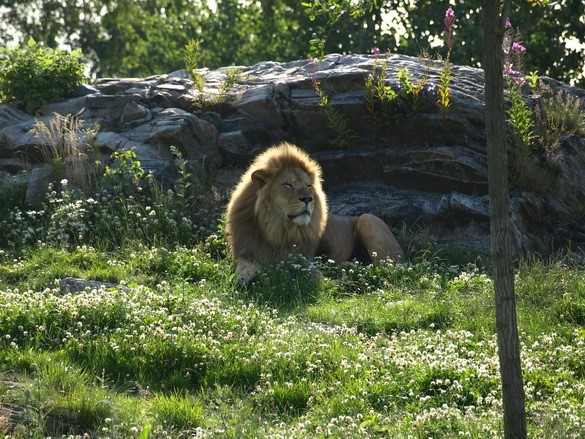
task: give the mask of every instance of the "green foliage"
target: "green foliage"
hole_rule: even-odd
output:
[[[23,105],[27,112],[32,114],[43,104],[67,97],[85,78],[81,61],[81,50],[74,50],[70,54],[57,49],[44,48],[31,38],[26,46],[14,49],[0,48],[0,98],[6,102],[15,101]]]
[[[308,261],[300,255],[291,255],[285,262],[264,270],[255,276],[245,288],[244,295],[250,300],[262,305],[267,305],[278,309],[289,310],[314,301],[318,294],[318,275]]]
[[[197,40],[190,40],[186,45],[184,49],[183,59],[185,64],[185,67],[188,71],[193,72],[201,67],[201,42]]]
[[[424,104],[423,99],[425,97],[423,92],[428,92],[431,90],[429,89],[424,90],[427,83],[427,77],[415,83],[410,78],[408,68],[404,68],[397,73],[400,85],[400,95],[408,102],[412,112],[416,115]],[[427,94],[432,94],[432,92]]]
[[[0,225],[7,228],[8,232],[0,237],[0,245],[14,247],[39,241],[54,245],[71,246],[86,244],[108,247],[134,241],[149,243],[188,244],[201,232],[207,235],[216,230],[219,219],[217,208],[219,196],[205,176],[193,176],[187,169],[187,164],[174,148],[179,175],[173,189],[165,187],[144,170],[132,150],[114,154],[114,162],[105,170],[104,181],[108,184],[89,196],[69,187],[69,182],[65,179],[58,185],[51,186],[44,204],[39,210],[33,211],[17,206],[0,216]],[[217,240],[214,246],[219,249],[221,240]]]
[[[367,109],[375,127],[379,129],[387,128],[388,124],[395,126],[410,116],[415,116],[421,111],[438,106],[441,112],[446,114],[450,106],[448,85],[450,81],[450,75],[448,80],[437,87],[429,82],[426,76],[421,80],[415,82],[411,79],[408,68],[404,68],[396,73],[399,84],[397,90],[386,84],[386,75],[388,59],[381,61],[375,58],[372,68],[372,73],[366,77],[364,85],[365,87],[364,98]],[[442,105],[442,98],[439,93],[439,100],[435,102],[438,92],[445,95],[447,106]]]
[[[381,115],[389,115],[392,107],[392,104],[398,95],[392,87],[386,84],[386,80],[387,60],[380,62],[375,58],[372,67],[372,73],[366,77],[365,84],[365,92],[364,97],[367,108],[370,114],[374,119],[376,123],[382,121],[380,120]]]
[[[109,433],[115,437],[135,437],[145,431],[157,436],[184,437],[203,430],[220,437],[230,430],[236,436],[277,437],[284,432],[292,438],[320,437],[325,428],[329,437],[404,437],[414,432],[422,437],[452,437],[462,431],[476,438],[499,435],[501,398],[493,322],[492,286],[488,276],[475,266],[459,267],[425,262],[377,269],[357,268],[357,273],[378,289],[331,297],[326,291],[343,280],[343,272],[330,271],[321,292],[309,303],[274,311],[260,304],[250,304],[226,282],[203,284],[163,284],[150,288],[134,286],[125,290],[99,288],[66,295],[51,287],[40,291],[0,290],[0,371],[11,370],[11,381],[18,380],[19,388],[2,393],[3,401],[25,407],[31,415],[25,433],[51,434],[50,425],[67,425],[71,433]],[[582,360],[584,336],[577,320],[585,280],[582,267],[530,262],[522,265],[518,274],[520,323],[523,328],[525,375],[529,411],[547,414],[530,418],[530,427],[535,437],[546,437],[553,431],[571,439],[581,437],[583,376]],[[180,264],[163,268],[170,276],[180,273]],[[383,326],[400,316],[402,327]],[[128,264],[145,264],[149,258],[140,256]],[[195,259],[203,263],[207,257],[202,253]]]
[[[288,61],[307,57],[307,39],[311,39],[312,53],[366,53],[374,45],[391,51],[415,56],[432,48],[432,43],[443,36],[442,17],[447,6],[445,2],[419,1],[414,9],[411,1],[399,0],[389,2],[336,0],[331,2],[284,0],[262,0],[258,2],[240,2],[233,0],[219,0],[211,5],[206,2],[151,0],[92,1],[81,4],[75,0],[49,0],[34,3],[29,0],[0,0],[0,5],[8,9],[0,26],[1,44],[10,43],[10,35],[21,33],[24,40],[32,37],[50,47],[56,47],[61,40],[82,49],[92,68],[92,76],[143,76],[174,71],[185,66],[182,59],[185,45],[192,40],[201,42],[201,52],[198,67],[216,68],[229,65],[250,65],[260,61]],[[565,39],[584,43],[580,11],[582,0],[562,0],[546,7],[531,8],[526,1],[511,3],[510,18],[517,27],[531,30],[525,41],[531,50],[526,59],[528,70],[537,69],[547,76],[566,81],[581,74],[584,61],[578,45],[566,47]],[[481,65],[481,33],[477,32],[481,6],[480,0],[466,0],[455,5],[457,15],[467,17],[458,23],[456,39],[461,43],[451,59],[454,64]],[[30,21],[33,12],[38,19]],[[562,39],[558,30],[563,29]]]
[[[115,186],[123,187],[128,184],[139,185],[144,178],[148,178],[148,174],[142,169],[141,164],[136,158],[135,150],[131,149],[123,152],[119,152],[117,151],[113,153],[113,167],[107,166],[106,167],[104,175],[106,181]]]
[[[203,424],[204,416],[202,404],[195,398],[174,393],[168,395],[157,395],[152,404],[155,420],[163,427],[175,429],[179,431],[191,431]]]
[[[322,59],[325,54],[326,45],[330,37],[331,33],[341,20],[345,16],[357,21],[369,12],[371,12],[376,5],[376,1],[366,0],[360,0],[356,2],[347,0],[336,0],[325,2],[321,2],[317,0],[307,2],[301,2],[301,5],[311,21],[315,21],[318,16],[326,17],[326,21],[324,27],[323,36],[320,37],[315,33],[310,41],[310,48],[309,57]]]
[[[233,67],[227,69],[225,73],[225,80],[220,82],[217,89],[212,97],[208,97],[210,91],[205,89],[207,81],[205,74],[195,70],[192,71],[195,87],[197,94],[193,100],[194,104],[202,111],[209,111],[216,112],[225,117],[231,115],[235,110],[233,103],[233,97],[227,94],[241,79],[241,71],[237,68]]]
[[[441,70],[439,84],[437,90],[439,97],[437,104],[441,115],[445,118],[450,108],[452,103],[451,98],[451,93],[449,89],[449,85],[453,79],[453,75],[451,69],[451,64],[448,56],[445,62],[445,67]]]
[[[513,144],[519,154],[524,158],[532,153],[534,134],[534,123],[532,117],[532,111],[528,106],[520,85],[510,83],[509,91],[510,93],[510,107],[507,111],[508,121],[513,130]]]

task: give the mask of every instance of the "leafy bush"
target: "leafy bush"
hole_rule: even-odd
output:
[[[69,53],[56,49],[44,48],[30,38],[26,47],[12,49],[0,48],[0,99],[5,102],[16,101],[23,106],[27,112],[32,114],[41,106],[46,103],[67,97],[85,79],[84,66],[80,61],[81,57],[81,50],[77,49]]]

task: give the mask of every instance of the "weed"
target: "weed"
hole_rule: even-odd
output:
[[[509,90],[511,103],[510,108],[507,110],[508,120],[513,129],[513,143],[516,153],[521,161],[533,154],[534,140],[534,123],[532,117],[532,112],[528,106],[520,86],[511,83]]]
[[[117,151],[113,153],[113,163],[112,167],[106,166],[104,174],[105,181],[120,189],[132,186],[139,188],[144,178],[149,178],[141,166],[141,162],[136,159],[137,155],[133,148],[122,152]]]
[[[537,103],[535,107],[535,116],[537,121],[536,128],[539,142],[544,151],[549,155],[553,155],[558,148],[559,140],[561,135],[569,135],[574,134],[582,137],[585,136],[585,112],[582,100],[575,96],[570,95],[561,91],[553,92],[548,86],[542,86],[540,90],[541,98]]]
[[[194,82],[197,92],[197,96],[194,101],[198,108],[207,108],[209,104],[205,94],[205,88],[206,80],[202,73],[197,72],[193,73]]]
[[[397,92],[390,86],[386,84],[387,59],[381,62],[376,58],[373,62],[372,69],[372,73],[366,77],[365,84],[365,92],[364,97],[367,109],[375,124],[376,125],[384,122],[382,119],[387,117],[391,112],[393,104],[398,96]],[[375,53],[379,53],[379,49],[375,48],[371,50]]]
[[[219,94],[222,99],[227,92],[237,84],[241,80],[242,74],[241,69],[235,68],[228,68],[225,74],[226,76],[225,80],[221,82],[220,87],[220,92]]]
[[[450,60],[455,40],[454,36],[455,12],[450,6],[445,13],[444,20],[444,41],[448,51],[444,66],[440,74],[439,84],[437,89],[439,97],[437,103],[440,113],[444,120],[452,104],[451,99],[451,94],[449,89],[449,85],[452,80],[451,64]]]
[[[220,82],[217,94],[212,99],[208,98],[205,88],[207,80],[204,74],[198,71],[201,61],[201,42],[197,40],[190,40],[185,47],[183,58],[186,68],[193,75],[194,85],[197,93],[193,100],[194,104],[202,111],[213,111],[225,116],[232,114],[235,110],[231,99],[227,95],[230,89],[234,87],[241,78],[241,71],[236,68],[231,68],[227,70],[224,81]]]
[[[185,64],[185,67],[189,72],[194,73],[197,69],[201,67],[201,41],[197,40],[191,39],[185,46],[183,50],[183,60]]]
[[[434,84],[430,84],[426,76],[419,81],[415,82],[411,79],[409,71],[406,67],[396,73],[399,85],[396,89],[386,83],[386,75],[388,60],[379,61],[376,56],[373,62],[372,73],[366,77],[364,84],[365,88],[364,97],[366,107],[375,127],[385,127],[389,124],[397,126],[411,115],[415,117],[421,112],[435,105],[438,89]],[[378,53],[379,49],[375,48],[371,50]]]
[[[445,119],[452,105],[451,94],[449,87],[453,77],[449,55],[445,61],[445,65],[440,74],[439,84],[437,88],[437,92],[439,97],[437,103],[441,116]]]

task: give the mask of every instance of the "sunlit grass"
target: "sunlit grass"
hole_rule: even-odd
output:
[[[135,285],[134,276],[151,285],[64,293],[56,287],[26,291],[5,288],[0,294],[1,368],[20,383],[13,389],[3,389],[3,399],[27,407],[38,428],[57,433],[107,431],[126,437],[148,436],[203,434],[213,437],[258,437],[382,437],[456,437],[462,432],[473,437],[498,437],[501,433],[501,399],[495,337],[492,325],[491,283],[488,276],[474,268],[421,263],[390,266],[373,274],[371,267],[345,267],[362,273],[364,279],[352,278],[366,290],[352,295],[342,269],[322,267],[331,276],[321,281],[293,266],[285,282],[271,272],[242,294],[221,271],[230,265],[205,254],[179,248],[173,251],[145,248],[122,273],[127,285]],[[539,316],[538,321],[521,327],[530,426],[536,437],[546,437],[549,431],[576,438],[585,417],[580,402],[585,394],[583,359],[585,352],[585,334],[577,323],[585,284],[583,268],[533,262],[523,265],[518,276],[520,322]],[[277,306],[286,287],[297,297],[283,308]],[[87,248],[61,253],[78,262]],[[176,283],[160,284],[160,273],[164,273]],[[67,274],[86,273],[78,264]],[[298,285],[309,285],[305,300]],[[40,248],[32,253],[46,257],[47,249]],[[178,282],[182,277],[194,279],[194,283]],[[28,267],[29,259],[17,264]]]

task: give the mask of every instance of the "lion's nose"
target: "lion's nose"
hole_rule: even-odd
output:
[[[308,204],[313,201],[313,197],[311,196],[302,196],[304,197],[299,197],[299,200],[305,203],[306,204]]]

